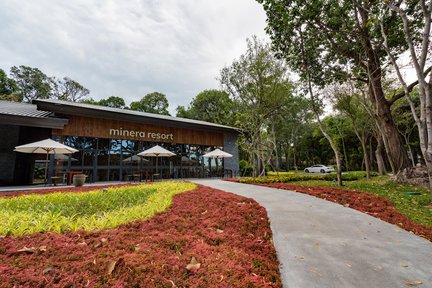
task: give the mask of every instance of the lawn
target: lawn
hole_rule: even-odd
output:
[[[64,233],[42,232],[17,236],[0,237],[0,287],[184,287],[281,287],[278,262],[272,240],[272,235],[265,209],[250,199],[202,186],[194,186],[190,191],[172,193],[172,187],[165,192],[165,203],[168,207],[146,220],[136,220],[114,227],[87,231],[83,230],[72,231],[67,229]],[[142,199],[133,192],[125,198],[120,210],[135,207],[133,203],[140,202],[141,210],[146,210],[150,199],[158,194],[164,194],[156,184],[121,188],[127,191],[142,191]],[[111,203],[118,203],[119,196],[114,194],[113,200],[103,204],[109,213],[117,210]],[[98,192],[80,192],[73,196],[98,197]],[[50,203],[45,197],[33,209],[42,212],[41,203]],[[9,211],[23,212],[13,204],[8,204]],[[88,215],[80,206],[75,209],[82,212],[77,217],[83,217]],[[100,192],[102,197],[108,197],[113,187],[107,192]],[[75,214],[69,211],[61,217],[68,217]],[[24,196],[7,199],[17,201]],[[52,196],[57,194],[33,195],[34,196]],[[59,211],[58,207],[53,211]]]
[[[432,210],[429,204],[430,195],[428,190],[422,187],[411,185],[392,182],[388,176],[380,176],[369,179],[364,178],[364,173],[356,172],[344,174],[345,179],[349,179],[351,181],[344,181],[344,187],[336,187],[331,174],[323,175],[318,175],[297,173],[289,173],[283,174],[279,177],[275,176],[256,178],[250,178],[235,180],[244,183],[258,184],[282,189],[291,190],[312,195],[318,197],[367,213],[373,216],[401,227],[426,238],[432,241]],[[412,195],[415,191],[417,195]]]

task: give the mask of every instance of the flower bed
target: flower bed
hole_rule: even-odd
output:
[[[330,201],[334,202],[359,211],[366,213],[389,223],[397,225],[405,230],[410,231],[415,234],[432,241],[432,228],[414,222],[397,210],[391,201],[382,197],[372,194],[360,191],[336,188],[311,186],[304,186],[292,185],[285,183],[255,183],[255,185],[259,185],[269,187],[294,191],[307,194]],[[238,182],[238,179],[227,179],[230,181]]]
[[[55,192],[83,192],[100,189],[114,187],[133,186],[141,184],[124,183],[126,184],[104,185],[96,185],[86,186],[74,187],[70,186],[66,187],[59,187],[45,188],[26,190],[20,190],[0,192],[0,197],[12,197],[33,194],[49,194]]]
[[[22,235],[37,232],[51,231],[61,233],[67,230],[91,230],[113,228],[130,221],[147,219],[157,213],[165,210],[171,203],[172,197],[176,194],[196,188],[195,184],[184,182],[161,182],[148,185],[142,185],[115,187],[103,190],[99,189],[89,191],[85,193],[65,192],[55,192],[48,194],[28,194],[18,197],[0,198],[0,236],[9,235]]]
[[[157,215],[147,221],[137,221],[123,225],[117,228],[93,232],[79,231],[62,234],[48,233],[40,233],[19,237],[10,237],[0,238],[0,284],[5,287],[178,287],[281,287],[278,262],[272,241],[272,236],[265,210],[253,200],[201,186],[198,189],[180,194],[174,197],[172,206],[165,212]]]

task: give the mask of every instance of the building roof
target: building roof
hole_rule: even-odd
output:
[[[46,128],[52,128],[63,129],[64,126],[69,120],[55,117],[54,113],[49,111],[44,111],[38,110],[36,105],[25,103],[6,101],[0,100],[0,123],[4,124],[26,126]]]
[[[239,133],[239,129],[234,127],[227,126],[198,120],[182,118],[156,114],[137,111],[96,105],[50,99],[42,100],[39,99],[32,102],[37,105],[39,110],[48,111],[61,115],[72,115],[112,119],[157,125],[166,126],[171,126],[175,125],[176,127],[200,129],[220,131]]]

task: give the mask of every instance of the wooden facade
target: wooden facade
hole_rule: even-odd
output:
[[[224,146],[224,137],[223,133],[211,131],[189,129],[152,125],[108,119],[79,116],[68,116],[69,120],[68,124],[64,126],[64,129],[53,129],[53,135],[66,136],[75,136],[101,138],[116,139],[121,139],[138,141],[155,142],[165,142],[183,144],[192,144],[212,146]]]

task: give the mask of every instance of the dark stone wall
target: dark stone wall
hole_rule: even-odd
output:
[[[224,169],[230,169],[232,170],[234,175],[232,176],[238,175],[239,167],[239,155],[237,141],[237,134],[235,133],[225,133],[224,136],[224,151],[229,153],[233,155],[233,157],[224,159]]]
[[[13,185],[25,185],[32,184],[33,179],[34,167],[36,159],[45,159],[46,155],[42,154],[38,154],[20,153],[14,152],[16,156],[14,176],[14,180]],[[51,129],[21,126],[20,128],[18,144],[16,145],[21,145],[50,138],[51,138]]]
[[[32,154],[13,152],[15,146],[21,145],[45,139],[51,137],[51,129],[10,125],[0,125],[0,186],[15,185],[27,185],[32,184],[33,179],[34,165],[36,159],[44,159],[43,154]]]
[[[19,139],[19,126],[0,125],[0,185],[4,186],[13,184],[14,177],[15,163],[16,153],[12,151],[17,144]]]

